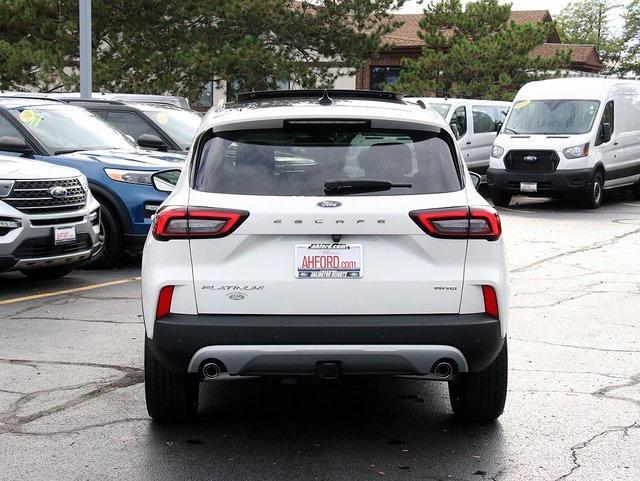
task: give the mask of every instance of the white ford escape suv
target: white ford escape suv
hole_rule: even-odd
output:
[[[197,412],[199,382],[227,375],[316,376],[327,380],[350,375],[411,375],[448,382],[453,412],[464,419],[485,421],[497,418],[503,410],[507,386],[507,275],[499,216],[476,191],[448,126],[436,112],[403,102],[395,93],[336,91],[263,92],[240,95],[236,104],[206,117],[194,141],[188,162],[173,191],[157,213],[144,250],[142,292],[146,331],[145,352],[146,401],[149,413],[155,420],[178,420],[192,417]],[[178,172],[164,171],[153,176],[155,188],[170,191]]]

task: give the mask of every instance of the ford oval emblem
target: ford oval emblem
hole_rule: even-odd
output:
[[[321,207],[330,208],[335,208],[341,206],[342,204],[341,202],[330,200],[326,200],[318,203],[317,205]]]
[[[50,189],[49,188],[49,193],[53,198],[58,199],[63,199],[67,196],[68,192],[66,188],[59,186],[55,186]]]
[[[530,155],[524,157],[524,161],[531,163],[532,163],[538,160],[536,156]]]

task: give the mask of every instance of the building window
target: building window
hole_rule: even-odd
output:
[[[399,80],[402,67],[380,66],[375,66],[370,68],[370,84],[369,88],[372,90],[384,90],[384,85],[392,85],[398,82]]]

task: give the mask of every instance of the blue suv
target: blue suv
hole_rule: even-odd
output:
[[[135,254],[141,252],[154,212],[167,196],[153,188],[150,179],[152,173],[169,168],[181,167],[186,157],[181,154],[142,150],[127,136],[97,116],[84,109],[51,99],[16,97],[0,97],[0,153],[9,154],[75,168],[87,176],[92,193],[101,204],[101,218],[103,247],[91,262],[92,267],[108,268],[116,265],[124,253]]]

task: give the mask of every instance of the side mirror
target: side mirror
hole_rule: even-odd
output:
[[[457,124],[453,123],[451,123],[450,126],[453,132],[456,139],[457,140],[461,139],[460,138],[460,133]]]
[[[168,146],[166,144],[159,136],[150,134],[143,134],[138,137],[137,144],[141,147],[150,149],[163,150],[167,150]]]
[[[174,190],[179,178],[181,173],[181,169],[169,169],[165,170],[156,172],[151,175],[151,180],[153,187],[157,190],[161,192],[169,193]]]
[[[32,148],[28,145],[24,139],[18,137],[8,136],[0,137],[0,151],[12,152],[24,154],[33,154],[34,152]]]
[[[611,140],[612,136],[612,131],[611,124],[609,123],[604,123],[601,128],[600,137],[601,143],[607,143]]]
[[[478,174],[474,172],[470,172],[471,179],[473,184],[477,191],[481,183],[482,179],[481,175]]]

